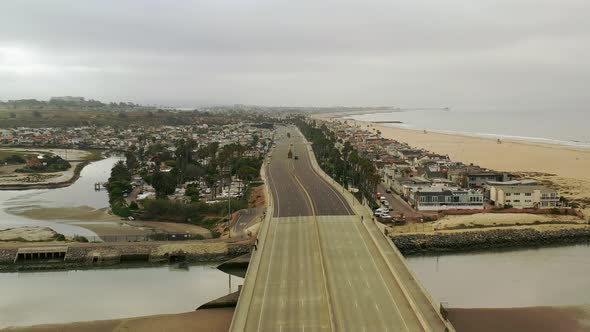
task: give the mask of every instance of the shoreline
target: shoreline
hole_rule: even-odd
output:
[[[585,152],[590,152],[590,145],[585,147],[567,144],[561,144],[557,142],[567,143],[571,141],[566,141],[555,139],[539,137],[530,137],[504,134],[484,133],[473,133],[450,131],[422,128],[424,129],[401,126],[384,126],[384,124],[403,124],[403,122],[398,120],[388,120],[382,121],[378,120],[372,121],[365,120],[347,119],[343,117],[348,116],[388,113],[396,113],[394,112],[369,112],[360,114],[356,112],[345,112],[337,113],[312,113],[311,117],[319,120],[328,121],[344,121],[351,122],[365,126],[369,125],[378,129],[393,129],[403,131],[408,131],[423,134],[425,129],[429,133],[440,135],[444,135],[452,137],[461,137],[471,139],[479,139],[492,141],[496,144],[498,138],[505,142],[552,148],[563,148],[574,151]],[[544,140],[552,142],[541,142],[536,140]],[[571,143],[577,143],[572,140]]]
[[[559,194],[574,203],[578,204],[586,216],[590,216],[590,150],[568,146],[534,142],[504,140],[499,144],[496,139],[432,132],[425,132],[412,129],[384,126],[376,123],[354,120],[345,120],[350,124],[356,124],[365,129],[380,131],[383,138],[391,139],[408,144],[415,148],[419,148],[443,155],[448,155],[453,161],[460,161],[466,164],[475,164],[485,168],[512,173],[518,176],[535,180],[540,183],[558,190]],[[344,119],[331,117],[327,114],[315,114],[311,116],[317,120],[330,122],[337,121],[343,122]]]
[[[88,165],[94,161],[85,161],[76,165],[74,169],[74,173],[70,180],[52,183],[36,183],[8,184],[0,184],[0,190],[19,190],[42,189],[54,189],[67,187],[71,185],[77,181],[80,177],[81,171]]]
[[[72,175],[67,180],[56,182],[52,182],[18,183],[4,183],[0,184],[0,190],[19,190],[42,189],[52,189],[68,187],[77,181],[80,177],[81,172],[85,167],[93,162],[99,161],[105,159],[105,157],[102,150],[93,149],[81,150],[52,147],[38,147],[36,148],[19,146],[4,145],[0,146],[0,150],[13,149],[16,151],[31,152],[40,153],[49,152],[56,155],[61,156],[65,159],[67,155],[63,156],[63,152],[58,151],[60,150],[69,151],[70,155],[74,154],[74,158],[66,158],[69,162],[73,163],[72,168],[56,173],[61,173],[60,177],[66,176],[68,172],[72,172]],[[30,173],[33,174],[56,174],[54,173]]]
[[[590,309],[588,305],[575,305],[573,306],[541,306],[517,308],[446,308],[448,318],[458,332],[493,332],[497,331],[514,332],[590,331],[588,324]],[[168,329],[176,331],[197,331],[224,332],[228,331],[235,309],[231,307],[200,309],[190,312],[171,314],[78,322],[69,322],[28,326],[19,326],[0,329],[0,331],[25,332],[67,332],[71,331],[94,332],[108,332],[121,330],[153,332]]]
[[[396,233],[388,235],[404,256],[428,255],[482,252],[490,251],[505,250],[509,251],[514,250],[576,245],[583,244],[590,244],[590,227],[582,227],[578,228],[568,228],[552,230],[539,230],[532,228],[502,229],[449,232],[439,233],[410,233],[404,234]]]

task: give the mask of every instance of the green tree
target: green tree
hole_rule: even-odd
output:
[[[176,188],[176,179],[172,174],[168,173],[159,172],[155,172],[152,177],[151,183],[156,191],[156,198],[164,198],[168,195],[173,194]]]
[[[139,166],[139,162],[134,152],[130,150],[125,153],[125,158],[126,158],[125,162],[127,169],[132,173],[136,172],[135,171]]]
[[[258,144],[259,140],[259,136],[255,134],[254,136],[253,134],[252,140],[252,144],[250,144],[254,147]]]

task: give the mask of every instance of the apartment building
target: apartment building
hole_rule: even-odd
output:
[[[453,209],[484,209],[484,197],[481,191],[469,189],[463,189],[444,187],[426,187],[413,190],[409,196],[408,202],[417,210],[426,211],[435,211]]]
[[[511,206],[515,208],[552,208],[560,206],[559,197],[556,191],[547,187],[540,185],[507,185],[495,184],[489,186],[490,200],[495,206],[500,207]]]

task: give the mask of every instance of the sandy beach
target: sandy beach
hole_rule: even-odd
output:
[[[590,150],[586,150],[565,146],[504,140],[500,143],[493,139],[419,131],[392,127],[360,121],[346,120],[349,124],[354,123],[365,129],[380,131],[383,137],[407,143],[414,147],[421,148],[440,154],[447,154],[453,160],[476,164],[486,168],[515,173],[521,173],[528,178],[533,178],[541,182],[556,188],[561,195],[578,203],[583,207],[585,215],[590,217]],[[334,114],[316,114],[314,118],[332,121],[346,121],[333,118]]]

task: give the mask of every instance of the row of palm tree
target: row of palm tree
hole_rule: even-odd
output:
[[[336,134],[323,123],[320,127],[315,120],[307,120],[301,117],[291,119],[294,123],[312,145],[315,156],[322,169],[328,174],[345,187],[353,187],[358,189],[357,198],[365,198],[372,205],[377,205],[374,194],[381,179],[375,166],[372,161],[358,154],[358,152],[348,141],[344,142],[337,138]]]

